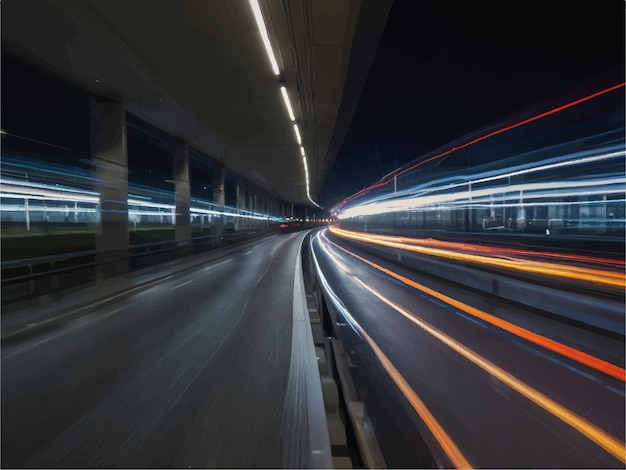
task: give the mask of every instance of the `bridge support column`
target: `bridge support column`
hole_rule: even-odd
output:
[[[128,259],[129,240],[128,225],[128,165],[125,109],[121,103],[101,97],[92,97],[90,101],[90,139],[91,155],[100,196],[100,231],[96,235],[96,249],[102,252],[95,258],[98,265],[97,276],[99,280],[121,274],[127,271],[129,266]]]
[[[175,240],[183,240],[191,238],[190,209],[190,189],[189,166],[188,144],[183,141],[178,141],[176,145],[175,158],[175,183],[176,205],[176,213]]]
[[[246,180],[241,176],[238,180],[237,189],[237,209],[243,210],[247,210],[246,189]],[[247,229],[248,225],[248,219],[242,218],[237,218],[236,224],[236,230],[243,230]]]
[[[214,163],[213,178],[213,200],[216,205],[220,206],[223,211],[225,203],[225,186],[226,168],[223,163],[216,162]],[[214,218],[211,227],[211,235],[223,235],[224,231],[224,216]]]
[[[258,195],[255,193],[252,198],[252,204],[253,210],[257,215],[259,212],[258,199]],[[255,225],[254,224],[255,229],[260,229],[261,227],[261,221],[258,219],[254,219]]]

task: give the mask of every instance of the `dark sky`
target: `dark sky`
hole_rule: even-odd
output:
[[[624,66],[624,2],[615,0],[589,1],[533,1],[515,2],[395,0],[351,126],[318,200],[326,208],[381,178],[384,174],[444,144],[533,104],[556,98],[567,90],[608,70]]]

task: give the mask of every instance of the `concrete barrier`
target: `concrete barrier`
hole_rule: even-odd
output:
[[[450,261],[399,249],[370,244],[363,242],[343,239],[328,232],[327,236],[337,243],[352,247],[421,272],[456,282],[465,286],[475,289],[558,316],[572,320],[610,332],[624,335],[626,326],[625,321],[625,306],[623,297],[610,296],[602,292],[594,293],[588,283],[571,282],[558,284],[549,284],[537,277],[514,275],[507,275],[503,273],[484,270],[458,262]]]

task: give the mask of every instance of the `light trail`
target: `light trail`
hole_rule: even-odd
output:
[[[533,256],[552,258],[565,259],[578,262],[587,262],[601,264],[605,265],[608,264],[622,267],[626,266],[626,260],[620,260],[579,255],[563,253],[547,252],[540,252],[529,250],[505,248],[483,245],[475,245],[466,243],[445,241],[430,238],[428,239],[419,239],[400,236],[375,235],[381,239],[414,245],[423,245],[432,246],[454,250],[458,250],[482,252],[486,252],[498,255],[508,256],[512,255]]]
[[[621,441],[586,420],[491,362],[464,345],[434,327],[428,323],[418,318],[410,312],[387,298],[367,285],[355,276],[356,281],[366,290],[419,327],[468,360],[548,412],[573,428],[622,462],[626,464],[626,449]]]
[[[100,205],[100,193],[56,185],[14,180],[3,178],[0,182],[0,198],[8,200],[21,200],[50,201]],[[210,202],[194,199],[190,208],[190,215],[206,215],[230,217],[270,221],[278,221],[284,219],[268,214],[262,214],[225,206],[208,209],[197,205],[204,205],[213,206]],[[128,214],[134,216],[176,216],[176,205],[153,201],[146,197],[129,194],[126,202],[128,209]],[[26,205],[0,203],[0,211],[18,212],[27,210]],[[39,206],[30,206],[29,212],[45,210],[49,212],[61,212],[69,209]],[[68,210],[81,213],[94,213],[94,208],[77,207]],[[159,212],[160,208],[169,212]]]
[[[614,194],[623,197],[626,189],[626,178],[621,175],[602,179],[578,181],[557,181],[495,186],[477,189],[472,189],[475,182],[471,180],[463,183],[454,185],[454,187],[465,187],[463,191],[448,191],[452,186],[444,188],[432,188],[417,196],[406,198],[374,201],[347,209],[338,215],[338,219],[346,219],[362,216],[370,216],[430,207],[435,208],[442,204],[467,204],[472,207],[478,203],[519,200],[507,206],[522,207],[532,205],[550,205],[557,206],[567,204],[558,199]],[[530,201],[548,198],[557,201],[540,204]],[[505,205],[498,204],[497,208]],[[523,198],[524,202],[518,201]]]
[[[443,157],[457,151],[471,146],[479,142],[527,124],[544,118],[562,111],[624,87],[626,82],[620,83],[566,104],[524,120],[488,133],[456,147],[451,148],[445,151],[420,161],[404,169],[400,168],[384,176],[379,182],[361,190],[345,199],[331,208],[331,212],[336,213],[347,203],[375,189],[386,186],[394,181],[398,177],[426,163]]]
[[[366,341],[387,373],[430,431],[444,452],[455,466],[460,469],[472,469],[471,465],[457,446],[406,380],[371,337],[349,312],[333,291],[323,275],[314,251],[312,251],[318,274],[329,295],[351,326],[359,336]]]
[[[349,255],[405,284],[479,319],[532,343],[622,381],[626,381],[626,370],[618,366],[574,348],[538,334],[464,303],[403,276],[358,255],[332,242],[326,238],[327,242],[332,244]]]
[[[592,282],[607,286],[624,288],[626,284],[626,277],[624,272],[616,272],[555,263],[509,258],[498,258],[458,252],[453,250],[414,245],[396,241],[394,237],[387,236],[387,239],[377,235],[349,231],[332,226],[328,229],[334,234],[340,237],[367,243],[405,250],[438,257],[507,269],[546,276]]]

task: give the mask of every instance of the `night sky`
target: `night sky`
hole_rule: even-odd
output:
[[[456,1],[395,0],[351,126],[318,199],[322,206],[329,208],[335,203],[380,179],[384,174],[455,139],[534,104],[553,99],[581,83],[612,69],[624,66],[624,2],[612,0],[576,2],[569,1],[479,2]]]

